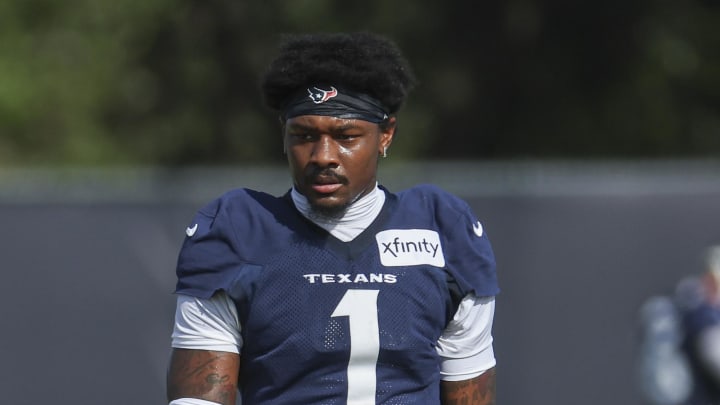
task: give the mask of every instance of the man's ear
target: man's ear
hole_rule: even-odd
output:
[[[393,140],[397,127],[397,122],[396,117],[392,116],[393,117],[388,118],[388,122],[381,127],[379,147],[378,153],[382,156],[384,156],[389,148]]]

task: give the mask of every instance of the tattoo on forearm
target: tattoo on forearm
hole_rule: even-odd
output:
[[[206,378],[207,383],[213,385],[219,385],[223,384],[227,382],[229,378],[227,375],[221,376],[217,374],[209,374]]]
[[[168,376],[168,399],[184,397],[198,398],[227,405],[234,405],[237,392],[237,372],[240,362],[232,356],[210,352],[182,351],[177,351],[173,356]]]
[[[491,369],[479,376],[470,380],[454,382],[446,382],[442,383],[441,387],[442,405],[495,405],[495,393],[495,370]]]
[[[228,375],[221,375],[213,373],[206,376],[205,380],[207,384],[208,391],[214,392],[218,399],[220,399],[222,404],[225,404],[228,399],[231,392],[235,392],[235,385],[227,385],[230,378]]]

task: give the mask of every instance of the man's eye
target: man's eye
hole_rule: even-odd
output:
[[[296,139],[306,141],[311,140],[313,139],[313,135],[310,133],[300,132],[296,132],[298,133],[292,133],[291,136]]]

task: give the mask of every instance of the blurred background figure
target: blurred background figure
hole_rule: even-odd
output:
[[[640,349],[640,383],[643,396],[652,405],[720,405],[720,245],[707,249],[706,267],[702,273],[686,277],[679,282],[672,297],[654,296],[646,301],[640,311],[641,336]]]

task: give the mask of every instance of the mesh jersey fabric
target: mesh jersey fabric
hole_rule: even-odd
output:
[[[342,404],[348,403],[430,404],[439,402],[439,362],[435,347],[438,338],[456,310],[456,297],[473,293],[480,296],[495,296],[498,292],[494,258],[487,235],[479,230],[479,222],[465,202],[435,186],[425,185],[394,194],[384,189],[386,202],[379,216],[363,233],[350,242],[341,242],[300,215],[287,195],[279,197],[247,189],[230,191],[200,210],[193,220],[194,234],[185,240],[179,256],[177,293],[209,298],[216,291],[223,290],[236,302],[244,343],[241,355],[241,394],[244,405],[283,403]]]

